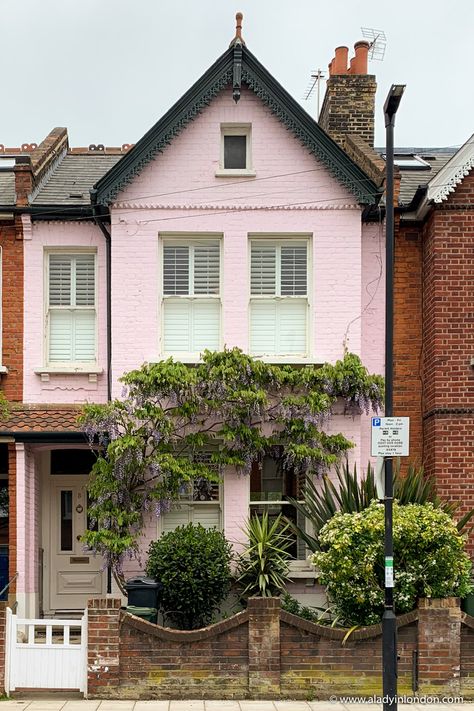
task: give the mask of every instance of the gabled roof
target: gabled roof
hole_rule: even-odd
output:
[[[174,105],[94,187],[93,200],[104,205],[112,203],[118,195],[144,168],[159,153],[205,108],[220,91],[230,84],[235,88],[245,83],[267,105],[278,119],[299,138],[302,144],[321,161],[338,181],[351,191],[360,203],[371,204],[375,202],[379,194],[377,186],[366,174],[325,132],[317,123],[290,95],[240,41],[234,41],[230,47]]]
[[[454,192],[456,188],[468,174],[474,166],[474,133],[428,184],[427,200],[440,203],[447,199],[450,193]]]

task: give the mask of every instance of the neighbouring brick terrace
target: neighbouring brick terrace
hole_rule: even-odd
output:
[[[356,629],[353,633],[311,623],[281,610],[278,598],[250,599],[247,610],[201,630],[181,631],[157,626],[130,615],[120,608],[120,599],[96,599],[88,601],[88,693],[91,698],[126,699],[235,699],[242,698],[265,699],[327,699],[333,696],[354,695],[366,697],[381,694],[381,625]],[[474,697],[474,619],[461,612],[457,598],[442,600],[421,600],[419,609],[398,618],[398,694],[423,694]]]

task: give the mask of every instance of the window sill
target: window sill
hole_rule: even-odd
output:
[[[260,360],[265,363],[273,364],[304,365],[322,365],[322,360],[298,355],[293,356],[263,355],[250,354],[253,359]]]
[[[256,171],[249,169],[220,169],[215,172],[215,177],[256,177]]]
[[[47,366],[34,369],[34,373],[41,376],[41,381],[45,382],[49,382],[50,378],[50,375],[89,375],[89,382],[97,382],[97,375],[103,374],[103,369],[95,366],[80,365],[76,366],[72,365],[68,366]]]
[[[0,365],[0,375],[4,374],[8,374],[8,368],[6,366],[2,365]]]
[[[307,579],[308,580],[317,580],[318,574],[314,567],[310,566],[307,561],[299,560],[294,560],[289,563],[289,574],[290,579],[295,580]]]

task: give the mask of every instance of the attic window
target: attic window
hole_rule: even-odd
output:
[[[396,154],[394,157],[394,164],[403,170],[431,170],[431,165],[425,160],[420,156],[416,154]],[[383,155],[383,158],[386,159],[386,155]]]
[[[251,138],[251,124],[221,124],[221,140],[219,169],[216,173],[217,176],[225,177],[236,176],[255,176],[252,165]]]

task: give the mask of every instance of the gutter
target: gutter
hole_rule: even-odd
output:
[[[76,431],[63,432],[53,431],[25,431],[21,430],[11,431],[0,431],[0,441],[10,441],[12,437],[17,442],[40,443],[84,443],[88,441],[84,432]]]
[[[106,310],[107,332],[107,398],[110,403],[112,396],[112,336],[111,327],[112,323],[111,300],[111,234],[105,225],[104,219],[104,214],[100,210],[101,206],[97,205],[97,190],[93,189],[90,191],[92,207],[94,221],[101,231],[105,239],[106,247]]]

